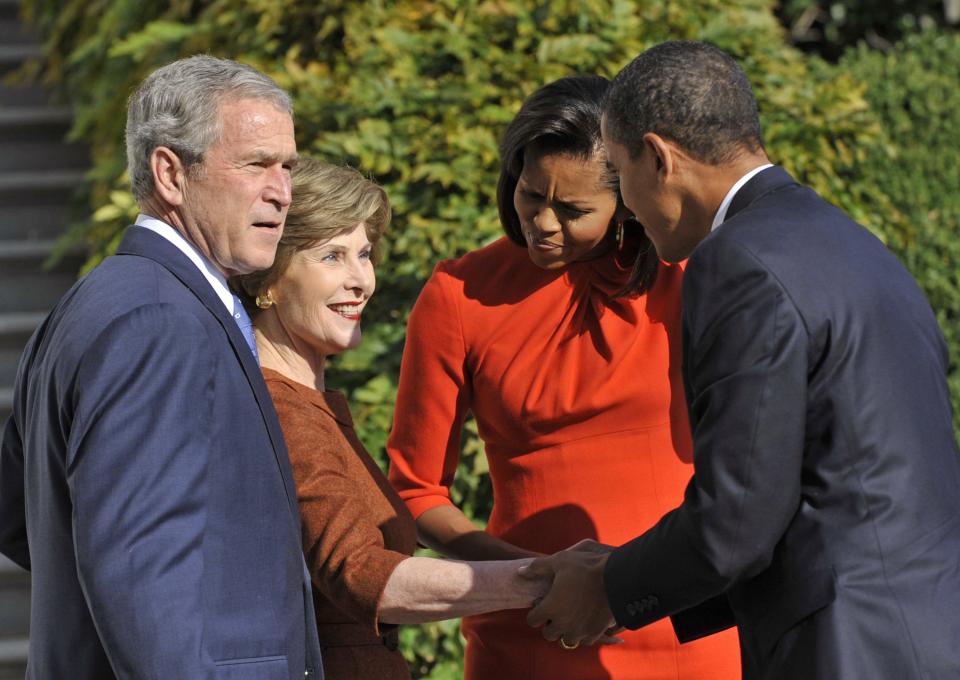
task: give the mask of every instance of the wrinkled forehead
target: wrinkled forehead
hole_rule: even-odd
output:
[[[211,147],[243,148],[249,153],[255,153],[268,159],[292,162],[296,157],[293,121],[289,113],[268,100],[246,99],[237,99],[223,102],[218,107],[217,114],[218,132]]]

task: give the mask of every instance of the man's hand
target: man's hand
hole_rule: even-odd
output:
[[[592,539],[584,539],[567,548],[566,550],[592,553],[599,554],[607,554],[613,551],[616,547],[601,543],[600,543]]]
[[[536,579],[553,576],[553,583],[547,595],[528,613],[527,622],[533,627],[543,626],[543,637],[549,641],[561,640],[561,645],[568,649],[575,647],[582,643],[590,645],[605,637],[606,632],[617,625],[608,604],[603,582],[603,573],[611,548],[593,541],[582,541],[571,548],[548,557],[538,558],[519,571],[522,576]]]

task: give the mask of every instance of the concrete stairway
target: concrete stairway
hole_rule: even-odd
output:
[[[0,556],[0,679],[5,680],[20,679],[24,678],[28,645],[27,634],[29,626],[30,592],[30,581],[28,573],[24,571],[4,557]]]
[[[20,353],[29,336],[74,280],[83,256],[74,252],[52,268],[43,267],[57,239],[68,227],[70,201],[87,165],[87,154],[81,146],[63,142],[71,120],[69,109],[49,104],[48,96],[41,88],[0,85],[0,428],[6,422],[11,410],[13,385]],[[30,583],[28,574],[0,555],[0,680],[24,677],[28,644]],[[41,54],[36,39],[18,22],[19,0],[0,0],[0,79],[27,60]]]

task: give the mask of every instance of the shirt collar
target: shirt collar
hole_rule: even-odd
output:
[[[711,232],[723,223],[726,217],[727,212],[734,197],[739,190],[751,179],[757,174],[763,170],[773,166],[772,162],[757,167],[749,171],[745,174],[733,185],[724,198],[720,205],[712,223]]]
[[[196,247],[179,232],[168,224],[156,218],[139,213],[135,225],[148,229],[164,238],[186,255],[210,284],[230,314],[234,314],[234,300],[225,278]]]

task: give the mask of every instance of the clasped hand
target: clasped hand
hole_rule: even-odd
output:
[[[519,570],[524,578],[553,580],[548,593],[528,612],[527,623],[533,627],[543,626],[542,632],[545,639],[552,641],[560,640],[564,648],[571,649],[581,644],[591,645],[599,641],[608,644],[617,644],[623,641],[612,636],[618,629],[608,604],[603,582],[604,569],[612,547],[587,539],[551,556],[538,558]]]

